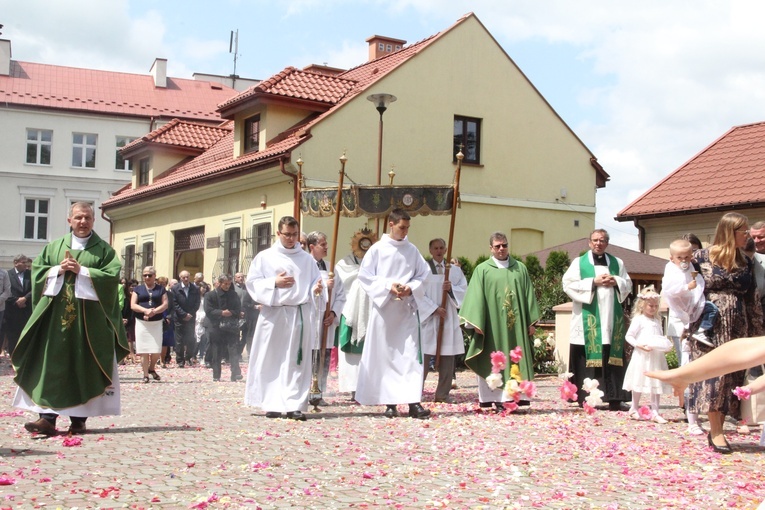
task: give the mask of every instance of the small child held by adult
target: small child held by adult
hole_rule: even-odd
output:
[[[623,389],[632,392],[632,404],[628,412],[631,419],[648,419],[656,423],[663,424],[668,423],[659,413],[660,398],[662,394],[672,394],[671,387],[657,380],[643,375],[647,371],[659,371],[668,369],[665,353],[673,347],[671,341],[663,335],[662,325],[658,314],[660,297],[653,287],[649,285],[638,294],[633,310],[632,321],[626,335],[626,339],[634,348],[631,359],[625,373]],[[649,393],[651,399],[650,414],[641,415],[640,408],[640,400],[643,393]]]
[[[689,337],[709,347],[714,347],[711,338],[711,333],[719,313],[717,306],[710,301],[706,301],[704,295],[705,284],[703,277],[694,269],[692,246],[689,241],[682,239],[677,239],[670,244],[670,261],[666,264],[662,282],[662,295],[671,311],[687,325],[701,319],[698,329]]]

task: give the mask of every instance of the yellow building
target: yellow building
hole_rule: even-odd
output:
[[[314,65],[301,70],[290,67],[221,104],[218,111],[228,122],[216,129],[180,121],[145,136],[122,151],[134,164],[133,182],[104,203],[103,209],[112,222],[112,243],[124,256],[127,275],[151,261],[161,274],[175,275],[180,270],[203,271],[208,279],[224,272],[246,271],[256,252],[270,246],[279,217],[294,214],[295,183],[300,159],[306,187],[336,187],[341,155],[347,155],[345,184],[389,184],[388,172],[395,172],[395,185],[451,184],[457,167],[456,152],[464,152],[453,254],[474,258],[488,252],[488,235],[495,230],[507,233],[513,253],[527,253],[589,235],[594,226],[596,188],[604,187],[608,176],[590,151],[544,99],[473,13],[468,14],[444,31],[407,47],[402,40],[376,36],[369,38],[370,61],[346,71]],[[409,238],[426,253],[429,239],[449,236],[448,216],[414,217]],[[338,237],[338,259],[347,254],[352,233],[365,226],[375,229],[375,220],[343,218]],[[302,231],[320,230],[332,235],[331,219],[304,217]],[[384,93],[397,97],[379,116],[368,96]]]

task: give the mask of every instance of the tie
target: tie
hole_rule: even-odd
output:
[[[438,263],[436,267],[437,273],[438,274],[444,274],[444,272],[443,263]]]
[[[318,261],[317,262],[318,268],[321,270],[326,270],[326,266],[324,261],[323,259]]]

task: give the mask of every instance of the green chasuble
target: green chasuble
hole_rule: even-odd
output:
[[[533,344],[528,332],[529,326],[540,318],[536,297],[527,269],[524,264],[510,257],[508,269],[500,268],[491,258],[478,265],[473,271],[460,312],[461,324],[471,323],[476,329],[466,329],[470,341],[465,360],[466,365],[483,379],[491,374],[491,352],[502,351],[507,357],[507,363],[503,375],[504,382],[509,379],[512,362],[508,354],[517,346],[522,347],[523,357],[518,364],[524,380],[532,380],[534,375],[533,366]]]
[[[32,315],[23,331],[11,360],[16,372],[14,380],[38,406],[54,409],[63,409],[83,404],[103,394],[112,383],[113,362],[124,358],[129,351],[118,302],[120,262],[114,250],[94,232],[84,250],[71,249],[71,233],[48,244],[33,263]],[[43,296],[48,271],[66,258],[66,250],[82,266],[88,268],[99,301],[79,299],[75,297],[75,274],[65,272],[64,285],[55,297]]]
[[[363,352],[364,339],[359,340],[355,345],[352,341],[352,328],[346,323],[345,316],[341,315],[339,326],[336,328],[335,343],[343,353],[360,354]]]

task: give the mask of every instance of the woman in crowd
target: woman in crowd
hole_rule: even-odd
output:
[[[130,352],[127,360],[134,364],[137,360],[135,348],[135,317],[132,308],[132,296],[134,289],[138,284],[138,280],[132,279],[123,284],[122,289],[124,297],[124,303],[122,309],[122,313],[123,325],[125,326]]]
[[[135,327],[136,351],[142,358],[143,382],[148,383],[150,374],[155,380],[160,381],[160,376],[156,373],[155,368],[162,349],[162,342],[163,316],[168,307],[168,297],[165,287],[156,281],[156,269],[152,266],[147,266],[142,273],[144,283],[135,287],[131,299],[131,307],[135,316]]]
[[[705,297],[719,308],[719,316],[713,328],[711,340],[716,348],[736,338],[762,335],[762,310],[755,298],[756,286],[751,259],[747,258],[743,251],[748,238],[748,220],[746,216],[732,212],[724,215],[718,223],[712,245],[695,253],[705,285]],[[706,413],[709,420],[708,444],[717,452],[726,454],[732,451],[723,431],[724,417],[728,415],[738,419],[740,415],[739,402],[732,390],[744,383],[744,371],[740,371],[691,384],[686,405],[689,413]],[[699,342],[691,340],[691,360],[698,359],[709,352],[710,348]],[[699,324],[692,324],[689,329],[694,332]]]

